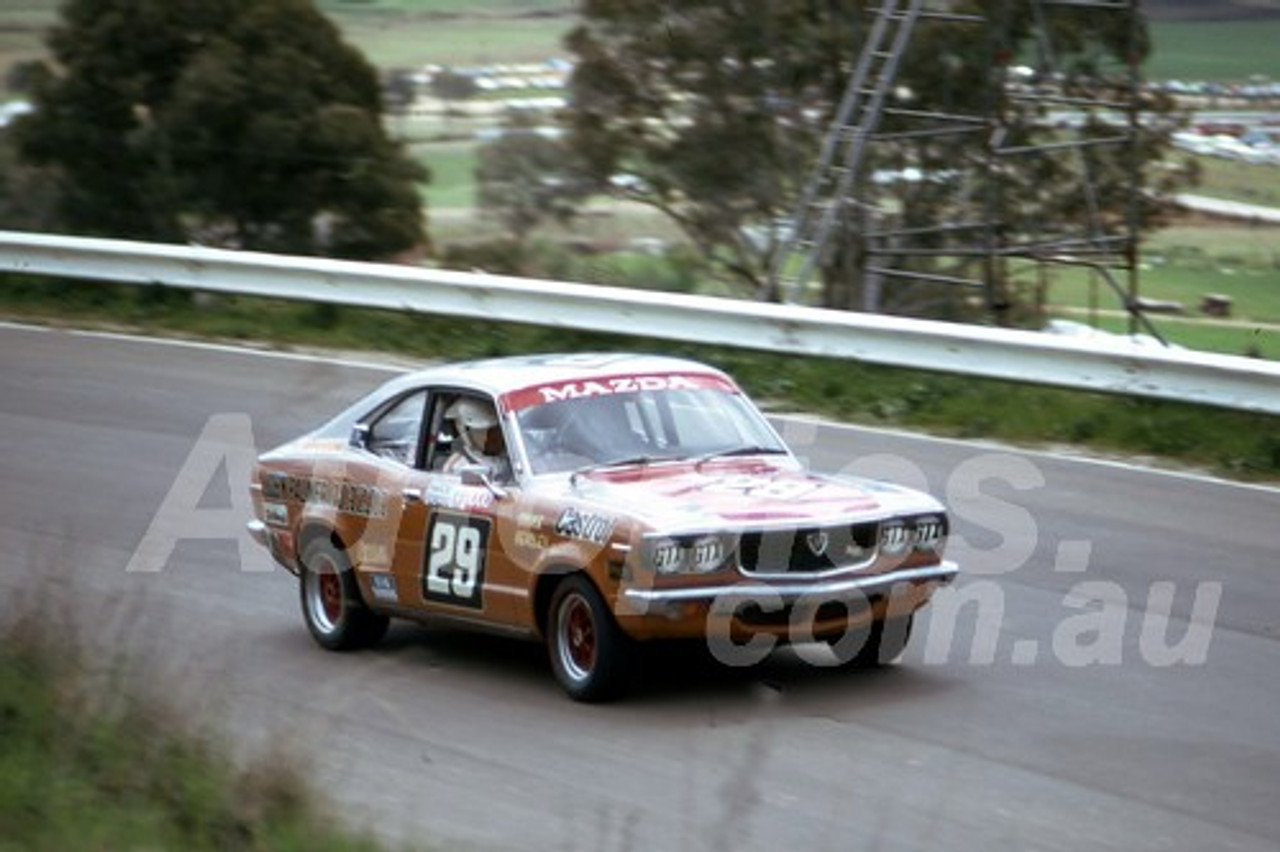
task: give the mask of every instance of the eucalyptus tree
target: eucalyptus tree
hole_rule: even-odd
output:
[[[194,240],[252,249],[364,258],[389,257],[424,243],[425,216],[418,187],[428,173],[383,131],[378,76],[366,59],[309,0],[68,0],[47,39],[51,56],[33,91],[34,111],[14,124],[15,145],[23,161],[55,172],[62,226],[81,233],[171,241]]]

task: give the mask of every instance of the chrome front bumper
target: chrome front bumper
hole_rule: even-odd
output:
[[[640,612],[662,609],[665,605],[691,603],[715,603],[722,606],[764,600],[786,604],[817,601],[864,600],[881,595],[889,595],[901,584],[915,585],[945,585],[954,581],[959,571],[956,562],[944,561],[937,565],[891,571],[880,574],[855,576],[809,583],[791,582],[767,583],[754,580],[722,585],[659,589],[630,587],[622,591],[625,601]]]

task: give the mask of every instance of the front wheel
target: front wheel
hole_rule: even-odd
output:
[[[561,581],[553,596],[547,620],[546,639],[551,665],[557,681],[572,699],[586,702],[606,700],[618,696],[625,684],[629,658],[629,639],[623,634],[594,585],[583,575],[572,575]]]
[[[353,570],[344,552],[327,539],[319,539],[309,545],[303,555],[300,582],[300,596],[302,612],[309,631],[317,644],[329,650],[349,650],[374,645],[381,639],[389,626],[389,619],[370,610],[361,596]]]

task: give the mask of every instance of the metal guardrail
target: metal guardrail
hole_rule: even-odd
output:
[[[141,284],[157,284],[194,290],[523,323],[755,349],[802,356],[818,356],[1111,393],[1176,400],[1280,415],[1280,363],[1192,351],[1139,346],[1124,340],[1077,339],[1041,333],[707,297],[411,267],[183,246],[0,231],[0,271]]]

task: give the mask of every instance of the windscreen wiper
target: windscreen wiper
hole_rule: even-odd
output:
[[[711,451],[698,456],[694,461],[695,468],[699,468],[706,462],[717,458],[721,458],[750,455],[785,455],[788,451],[776,446],[750,445],[745,445],[719,450]]]
[[[578,477],[601,470],[631,466],[646,466],[654,462],[675,460],[668,456],[638,455],[629,457],[586,465],[573,471],[570,478],[571,483],[576,485]]]

